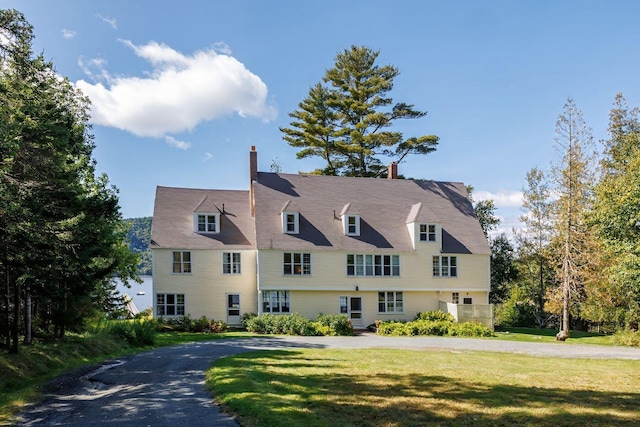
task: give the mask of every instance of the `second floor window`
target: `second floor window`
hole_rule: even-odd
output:
[[[457,277],[457,257],[453,256],[433,256],[432,267],[433,265],[433,277]]]
[[[399,255],[347,254],[347,276],[400,276],[400,270]]]
[[[223,252],[223,274],[241,274],[241,254],[238,252]]]
[[[187,251],[173,251],[172,258],[172,272],[175,274],[188,274],[192,272],[191,265],[191,252]]]
[[[311,253],[293,253],[287,252],[283,254],[283,275],[311,275]]]

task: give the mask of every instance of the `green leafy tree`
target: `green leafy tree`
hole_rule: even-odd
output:
[[[467,185],[466,188],[469,198],[474,208],[474,210],[486,239],[489,239],[489,233],[497,228],[501,222],[500,218],[496,214],[496,209],[494,201],[490,199],[486,200],[475,201],[473,195],[474,187],[471,185]]]
[[[611,138],[605,142],[605,153],[601,163],[603,174],[595,189],[595,201],[590,219],[600,247],[598,252],[605,258],[601,261],[605,274],[592,282],[588,311],[594,320],[612,323],[617,326],[637,329],[640,322],[640,122],[638,118],[638,109],[629,109],[624,98],[619,93],[610,114],[609,134]]]
[[[491,271],[491,290],[489,296],[489,302],[493,304],[503,303],[508,296],[511,284],[515,282],[518,278],[518,272],[517,268],[514,248],[506,234],[503,233],[491,239],[491,259],[490,263]]]
[[[591,205],[595,174],[593,167],[595,160],[595,147],[590,129],[586,126],[582,114],[570,97],[556,123],[555,148],[561,158],[553,165],[551,175],[556,197],[553,204],[554,232],[558,250],[556,254],[559,268],[557,273],[562,291],[562,318],[559,339],[565,339],[569,337],[570,323],[570,311],[572,303],[577,304],[584,298],[584,286],[586,267],[589,261],[588,250],[590,235],[585,219]]]
[[[364,46],[353,46],[336,55],[334,66],[326,71],[323,81],[312,87],[307,97],[299,104],[299,108],[288,115],[293,119],[289,128],[279,128],[284,134],[283,138],[292,146],[301,149],[297,154],[297,158],[320,157],[326,161],[326,167],[315,172],[330,175],[340,175],[370,177],[383,175],[387,170],[380,157],[385,157],[399,163],[411,154],[426,154],[435,150],[439,139],[433,135],[405,138],[401,132],[388,130],[397,120],[421,118],[427,114],[406,103],[393,103],[393,99],[388,96],[393,87],[393,81],[399,74],[399,70],[391,65],[378,66],[375,62],[380,53]]]
[[[548,263],[548,248],[552,235],[553,228],[552,221],[552,213],[551,190],[545,180],[544,172],[537,168],[533,168],[526,175],[527,185],[523,192],[523,207],[524,213],[519,218],[525,227],[520,234],[521,246],[529,248],[527,255],[537,259],[537,267],[538,289],[536,301],[537,305],[537,313],[539,317],[539,323],[547,323],[542,321],[544,317],[544,308],[546,288],[545,283],[545,267]],[[533,266],[528,266],[528,271]]]
[[[124,220],[124,224],[128,229],[127,236],[129,244],[129,248],[140,255],[140,261],[138,265],[138,271],[140,275],[152,275],[152,256],[150,247],[151,233],[152,217],[142,217],[140,218],[136,218]]]

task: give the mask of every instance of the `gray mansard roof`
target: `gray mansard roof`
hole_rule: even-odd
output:
[[[157,187],[155,201],[151,240],[152,248],[201,249],[250,249],[255,248],[255,229],[253,220],[250,215],[249,191],[192,189],[165,187]],[[220,234],[199,234],[194,232],[194,214],[220,213]]]
[[[414,251],[407,226],[408,222],[440,223],[442,227],[442,253],[460,253],[491,254],[488,245],[462,183],[392,179],[358,178],[268,173],[259,172],[254,188],[256,209],[255,218],[256,242],[258,249],[320,250],[343,250],[363,252],[405,252]],[[345,236],[341,219],[341,212],[361,216],[360,236]],[[281,212],[299,212],[299,234],[283,234]]]

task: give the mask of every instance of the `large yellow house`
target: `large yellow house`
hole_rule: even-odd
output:
[[[368,326],[378,319],[413,319],[417,312],[441,309],[450,312],[460,320],[478,320],[492,327],[492,314],[488,299],[490,284],[490,250],[463,183],[397,179],[397,165],[391,164],[388,179],[338,177],[257,172],[257,151],[252,146],[249,165],[250,191],[215,190],[157,187],[152,228],[154,312],[157,317],[189,315],[195,317],[205,316],[237,325],[243,313],[274,313],[284,315],[297,312],[314,319],[319,313],[348,315],[356,328]]]

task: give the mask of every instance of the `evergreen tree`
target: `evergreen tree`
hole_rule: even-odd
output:
[[[0,264],[4,284],[0,335],[13,352],[17,352],[19,335],[23,333],[28,343],[31,336],[31,315],[35,314],[40,329],[62,338],[68,328],[78,329],[86,317],[103,302],[108,284],[114,275],[121,275],[125,280],[135,278],[136,257],[127,249],[118,206],[117,191],[109,186],[106,176],[95,177],[95,164],[91,157],[94,146],[88,123],[88,101],[69,82],[55,74],[52,64],[45,61],[42,56],[33,57],[31,52],[32,28],[20,13],[14,10],[0,10],[0,120],[0,140],[8,142],[2,145],[0,164],[0,243],[3,249]]]
[[[415,110],[413,104],[395,103],[387,94],[392,90],[394,78],[398,76],[399,70],[391,65],[378,66],[374,63],[380,53],[363,46],[353,46],[336,55],[334,66],[326,72],[322,82],[311,88],[307,97],[299,105],[299,109],[289,114],[294,120],[290,124],[291,128],[280,128],[288,144],[301,149],[297,154],[298,158],[314,156],[323,158],[327,164],[325,168],[315,172],[330,175],[365,176],[382,176],[386,171],[386,166],[382,162],[381,155],[399,163],[409,154],[426,154],[435,150],[439,138],[433,135],[405,138],[402,133],[388,130],[398,119],[413,119],[425,116],[426,112]]]

